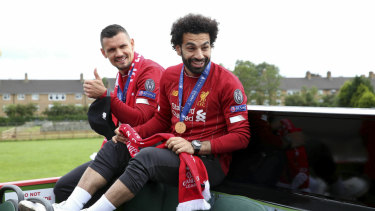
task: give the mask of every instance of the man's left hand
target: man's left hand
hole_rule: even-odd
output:
[[[85,94],[86,95],[91,98],[95,98],[96,99],[102,96],[106,91],[107,90],[104,85],[101,78],[98,74],[96,68],[94,71],[95,79],[93,80],[85,80],[83,85]]]
[[[166,147],[167,147],[177,154],[179,154],[183,152],[185,152],[189,154],[194,154],[194,150],[190,142],[183,138],[179,137],[173,137],[169,139],[168,139],[166,143]]]

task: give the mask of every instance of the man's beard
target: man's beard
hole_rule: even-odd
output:
[[[120,67],[119,66],[115,66],[117,67],[119,71],[123,71],[124,73],[128,72],[131,66],[131,63],[128,64],[128,65]]]
[[[183,52],[182,55],[182,59],[185,66],[189,71],[195,74],[201,74],[205,69],[209,63],[210,61],[210,59],[206,57],[200,60],[196,59],[194,59],[190,58],[186,60],[184,57]],[[197,68],[198,67],[194,67],[190,64],[194,61],[196,61],[200,62],[204,61],[204,63],[203,67]]]

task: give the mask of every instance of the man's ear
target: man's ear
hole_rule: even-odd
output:
[[[131,41],[132,50],[134,51],[134,39],[132,37],[130,41]]]
[[[106,54],[103,48],[100,49],[102,54],[105,58],[107,58]]]
[[[175,48],[177,53],[180,57],[182,55],[181,52],[181,46],[180,45],[176,45],[176,46]]]

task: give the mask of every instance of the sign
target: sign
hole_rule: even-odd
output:
[[[55,203],[55,196],[53,192],[53,188],[47,188],[43,189],[37,189],[33,190],[23,191],[25,198],[26,199],[32,197],[39,197],[47,199],[51,204]],[[9,199],[14,199],[18,200],[17,195],[15,192],[7,192],[9,193],[5,193],[5,201]]]

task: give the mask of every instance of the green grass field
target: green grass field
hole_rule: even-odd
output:
[[[27,141],[12,141],[0,142],[0,182],[5,182],[32,179],[61,176],[68,172],[79,165],[90,160],[89,156],[94,152],[98,151],[102,142],[102,138],[95,138],[91,139],[71,139],[49,140]]]

